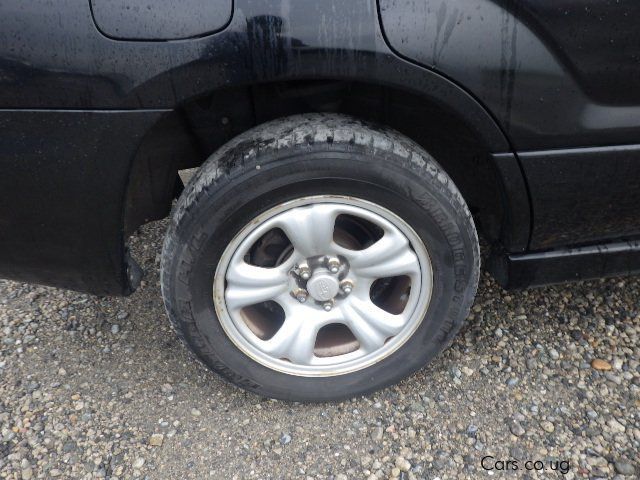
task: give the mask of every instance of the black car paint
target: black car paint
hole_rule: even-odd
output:
[[[0,112],[0,196],[0,276],[102,294],[128,294],[134,286],[129,278],[135,265],[127,261],[122,223],[124,197],[129,175],[129,163],[118,159],[131,159],[145,131],[158,120],[162,111],[73,111],[21,110]]]
[[[603,49],[575,53],[598,24],[584,32],[576,22],[578,38],[555,35],[555,11],[550,2],[516,1],[501,3],[479,0],[438,2],[433,12],[408,1],[342,0],[235,0],[230,20],[227,2],[214,2],[221,9],[215,20],[229,20],[219,33],[204,32],[199,12],[207,0],[193,1],[193,23],[164,29],[152,24],[130,26],[124,34],[103,31],[95,24],[90,4],[108,0],[0,1],[0,257],[0,276],[105,294],[127,294],[132,290],[133,264],[126,259],[124,213],[133,158],[146,132],[185,101],[228,86],[300,79],[353,80],[391,86],[423,97],[455,111],[485,144],[497,173],[507,219],[494,245],[495,259],[526,266],[526,272],[504,276],[504,284],[519,285],[592,275],[585,263],[569,264],[556,259],[572,255],[570,250],[558,250],[549,275],[542,275],[549,261],[522,262],[532,249],[566,247],[595,240],[603,244],[638,234],[639,214],[630,207],[640,203],[640,194],[628,178],[639,178],[640,160],[631,146],[621,157],[619,145],[638,143],[640,109],[637,95],[620,88],[639,74],[633,48],[620,64],[610,59],[598,66]],[[608,188],[601,188],[597,200],[584,187],[594,174],[608,178]],[[614,41],[631,43],[637,34],[628,23],[620,24]],[[637,16],[640,7],[624,1],[606,14]],[[575,1],[566,0],[567,18],[582,18]],[[624,258],[640,267],[640,250],[636,244]],[[157,18],[162,19],[172,2],[157,2]],[[97,19],[101,27],[122,16],[122,11],[114,8],[113,19]],[[576,222],[561,222],[573,202]],[[621,270],[612,262],[597,273],[615,273]],[[590,216],[580,209],[583,204],[596,212]],[[582,159],[589,159],[589,169],[581,168]],[[562,193],[550,185],[568,187]],[[599,146],[601,155],[587,148]],[[434,21],[435,29],[423,29]]]
[[[232,0],[181,0],[177,2],[173,0],[90,0],[91,11],[97,28],[107,37],[122,40],[176,40],[208,35],[223,29],[229,22],[231,18],[233,5]]]
[[[406,0],[379,0],[386,37],[400,55],[441,72],[454,79],[475,95],[496,118],[517,152],[530,188],[533,214],[533,229],[529,248],[533,250],[608,241],[640,235],[640,214],[637,207],[640,203],[640,158],[637,146],[618,149],[617,145],[640,143],[640,30],[635,27],[640,10],[640,5],[630,0],[611,2],[599,0],[520,0],[516,1],[468,0],[425,0],[417,3]]]
[[[637,86],[640,81],[640,31],[636,27],[640,6],[632,0],[614,1],[591,0],[429,0],[379,0],[385,34],[393,48],[402,56],[443,73],[474,94],[497,119],[517,151],[543,150],[636,143],[640,137],[640,94]]]

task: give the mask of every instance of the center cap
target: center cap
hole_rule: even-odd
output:
[[[317,301],[324,302],[332,299],[339,293],[339,283],[337,278],[326,271],[315,272],[307,284],[307,290],[312,298],[313,298]]]

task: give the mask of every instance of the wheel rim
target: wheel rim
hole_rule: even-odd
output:
[[[430,303],[433,279],[432,265],[424,243],[406,222],[390,211],[369,201],[344,196],[322,195],[301,198],[278,205],[255,218],[234,237],[223,253],[215,273],[213,289],[214,306],[222,327],[232,342],[244,353],[257,362],[273,370],[297,376],[320,377],[346,374],[368,367],[388,357],[405,343],[421,324]],[[265,256],[261,249],[272,252]]]

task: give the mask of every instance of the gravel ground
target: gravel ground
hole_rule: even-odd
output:
[[[305,479],[398,478],[481,478],[491,474],[497,478],[638,478],[640,468],[640,279],[616,279],[506,293],[488,275],[483,275],[478,297],[467,324],[451,348],[425,369],[399,385],[365,398],[340,403],[307,406],[267,400],[230,386],[201,366],[175,338],[165,317],[158,282],[159,253],[166,222],[147,225],[133,242],[133,250],[147,272],[145,284],[130,298],[100,298],[57,289],[0,281],[0,478],[101,478],[200,479],[301,478]]]

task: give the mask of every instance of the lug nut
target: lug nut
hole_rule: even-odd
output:
[[[340,286],[342,290],[345,294],[349,294],[352,292],[353,288],[353,284],[352,282],[348,280],[345,280],[341,282]]]
[[[300,289],[297,289],[292,292],[296,299],[301,303],[305,303],[307,299],[308,295],[308,293],[306,290],[302,289],[298,288]]]
[[[328,301],[323,303],[323,309],[328,312],[329,311],[331,311],[333,307],[333,303],[332,301]]]
[[[299,265],[298,270],[299,275],[302,279],[307,280],[311,277],[311,271],[308,265],[306,264],[303,264]]]
[[[334,274],[338,273],[341,263],[339,259],[334,257],[327,259],[327,265],[330,272]]]

